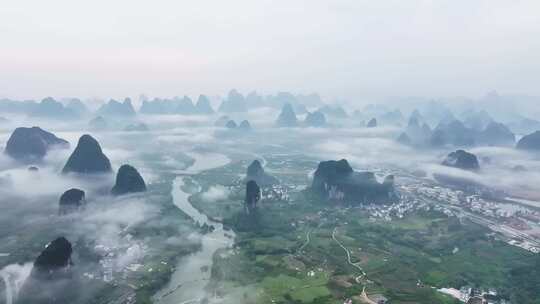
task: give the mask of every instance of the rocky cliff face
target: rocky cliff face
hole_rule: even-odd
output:
[[[538,151],[540,150],[540,130],[525,136],[519,140],[516,147],[521,150]]]
[[[383,183],[379,183],[372,172],[355,172],[345,159],[337,161],[324,161],[320,163],[315,173],[311,189],[325,199],[329,199],[335,201],[355,204],[388,203],[397,199],[394,188],[394,177],[390,176],[386,177]]]
[[[60,198],[59,203],[59,215],[63,215],[71,213],[78,211],[83,208],[86,203],[85,198],[85,192],[82,190],[76,188],[72,188],[64,192]]]
[[[255,210],[257,206],[257,202],[260,200],[261,196],[261,192],[259,187],[255,181],[251,180],[246,184],[246,185],[245,208],[247,213],[251,213]]]
[[[68,160],[61,173],[97,174],[102,173],[107,173],[111,172],[111,165],[109,160],[102,150],[98,142],[91,136],[87,134],[81,136],[75,149]]]
[[[114,186],[110,192],[114,195],[120,195],[132,193],[142,192],[146,191],[146,185],[143,178],[135,168],[127,164],[121,166],[117,174],[116,178],[116,182]]]
[[[26,127],[21,127],[14,130],[6,144],[5,153],[11,157],[20,161],[28,162],[39,161],[45,156],[50,149],[54,147],[65,148],[69,148],[69,143],[65,140],[57,137],[53,134],[38,127],[24,128]]]
[[[327,123],[325,115],[321,112],[320,111],[316,111],[312,113],[308,113],[306,117],[304,122],[306,126],[317,127],[324,127]]]
[[[281,111],[281,112],[276,121],[276,126],[281,127],[293,127],[297,126],[298,122],[296,115],[291,104],[287,103],[286,105],[285,103]]]
[[[467,152],[463,150],[458,150],[454,152],[451,152],[445,159],[442,163],[442,165],[461,169],[466,170],[470,170],[472,171],[480,169],[479,163],[477,158],[474,154]]]
[[[280,183],[276,178],[266,173],[263,168],[261,164],[258,160],[255,160],[248,166],[245,180],[248,181],[252,180],[256,182],[260,186],[265,187]]]

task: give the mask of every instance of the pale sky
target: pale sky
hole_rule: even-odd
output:
[[[287,91],[298,93],[319,92],[325,98],[345,98],[351,101],[381,98],[389,96],[479,96],[490,90],[508,93],[540,95],[540,0],[450,0],[446,1],[410,0],[266,0],[128,1],[98,0],[88,1],[66,0],[5,0],[0,2],[0,97],[23,98],[42,98],[46,96],[115,97],[146,95],[168,97],[176,95],[225,94],[233,87],[244,93],[254,90],[264,93]]]

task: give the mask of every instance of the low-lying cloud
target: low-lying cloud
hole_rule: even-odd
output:
[[[216,186],[212,186],[206,191],[201,194],[201,197],[203,201],[208,202],[213,202],[222,201],[227,199],[230,193],[230,190],[223,186],[218,185]]]

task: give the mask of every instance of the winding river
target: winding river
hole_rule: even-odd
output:
[[[174,180],[172,193],[174,204],[196,222],[200,225],[206,224],[214,226],[215,230],[202,236],[201,242],[202,244],[201,250],[185,257],[179,260],[173,273],[169,283],[154,296],[154,302],[162,304],[176,304],[199,303],[205,298],[212,298],[212,295],[208,295],[205,289],[211,274],[214,253],[219,249],[231,247],[234,242],[234,232],[230,231],[225,231],[222,224],[213,221],[193,207],[188,200],[190,194],[183,191],[184,180],[184,175],[195,174],[207,170],[223,166],[229,163],[231,160],[222,154],[210,153],[204,154],[190,154],[195,160],[195,164],[183,172],[183,176],[179,176]]]
[[[13,300],[13,291],[11,282],[9,274],[3,271],[1,273],[0,271],[0,276],[3,280],[5,285],[5,292],[6,298],[5,300],[6,304],[12,304]]]
[[[17,297],[20,289],[25,281],[28,277],[32,269],[33,265],[32,263],[27,263],[23,265],[15,264],[9,265],[0,270],[0,277],[4,281],[5,287],[5,304],[12,304]]]

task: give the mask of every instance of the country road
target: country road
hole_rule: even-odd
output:
[[[310,235],[314,229],[309,230],[306,234],[306,242],[297,250],[297,254],[301,253],[306,246],[310,243]]]
[[[366,276],[366,274],[362,268],[356,264],[352,262],[350,252],[342,243],[338,241],[335,235],[337,230],[337,227],[335,227],[332,233],[332,237],[335,242],[345,251],[347,256],[347,263],[358,269],[362,275],[362,276]]]

